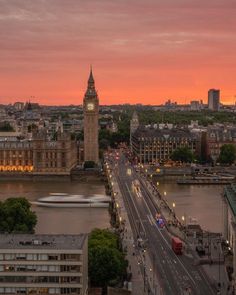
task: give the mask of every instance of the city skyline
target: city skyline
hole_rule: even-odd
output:
[[[182,0],[177,4],[172,0],[164,1],[145,1],[137,0],[113,2],[105,0],[87,2],[70,0],[36,1],[24,0],[19,2],[2,0],[0,5],[1,69],[0,84],[1,88],[0,103],[12,103],[16,101],[31,101],[46,105],[82,104],[90,64],[92,64],[101,105],[108,104],[137,103],[159,105],[170,99],[179,103],[187,103],[191,100],[201,100],[207,103],[207,91],[211,88],[221,89],[221,103],[235,104],[236,92],[234,79],[236,72],[236,61],[234,57],[236,42],[234,30],[236,23],[234,16],[236,5],[233,1],[209,1],[205,3],[201,0],[197,2]]]

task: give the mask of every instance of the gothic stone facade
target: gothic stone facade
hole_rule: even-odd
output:
[[[99,107],[99,103],[98,96],[96,91],[95,86],[93,75],[91,70],[88,82],[88,85],[87,90],[85,94],[83,103],[84,119],[84,161],[92,161],[96,163],[97,164],[99,160],[99,156],[98,135],[98,121]]]
[[[41,132],[34,136],[33,136],[32,140],[26,139],[19,139],[17,138],[9,140],[0,140],[0,172],[29,172],[36,174],[69,175],[71,170],[77,163],[77,146],[75,141],[72,141],[69,134],[63,133],[58,134],[56,140],[48,140],[45,133]]]

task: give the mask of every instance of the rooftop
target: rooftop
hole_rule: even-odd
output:
[[[71,235],[45,235],[23,234],[0,234],[0,249],[64,249],[68,250],[73,249],[82,249],[83,246],[87,237],[87,234]]]
[[[165,139],[174,138],[196,138],[196,135],[192,133],[187,129],[173,128],[165,128],[161,129],[152,127],[146,128],[142,126],[140,126],[134,133],[134,135],[138,137],[151,138],[161,138]]]

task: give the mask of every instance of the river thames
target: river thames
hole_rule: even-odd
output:
[[[42,207],[33,205],[31,209],[37,213],[38,221],[36,228],[36,233],[41,234],[45,234],[49,233],[54,234],[69,234],[88,233],[94,228],[98,227],[101,228],[106,228],[110,227],[110,220],[108,208],[70,208]],[[88,195],[97,194],[105,194],[105,190],[104,185],[100,182],[78,183],[80,182],[52,182],[46,181],[46,182],[14,181],[0,181],[0,201],[10,197],[25,197],[30,201],[35,201],[39,198],[48,196],[51,193],[57,193],[80,194]]]
[[[159,184],[158,186],[158,190],[167,201],[169,205],[175,212],[178,218],[181,220],[182,216],[185,216],[186,223],[192,220],[190,219],[195,219],[201,226],[205,230],[209,230],[213,232],[222,232],[223,217],[222,212],[222,199],[221,195],[223,191],[223,185],[178,185],[175,180],[165,180],[160,178],[156,180]],[[173,202],[176,205],[173,209]]]
[[[175,212],[180,220],[183,215],[188,222],[192,217],[196,219],[203,229],[215,232],[221,232],[222,228],[222,207],[221,194],[224,186],[179,185],[173,180],[158,179],[159,184],[158,188],[160,192],[171,206],[175,203]],[[84,232],[90,232],[94,227],[105,228],[110,228],[108,208],[50,208],[33,205],[32,209],[35,211],[38,217],[38,221],[36,229],[36,233],[73,234]],[[13,181],[0,181],[0,201],[10,197],[25,197],[30,201],[35,201],[39,198],[48,196],[51,193],[57,193],[80,194],[88,195],[95,194],[105,194],[104,184],[100,182],[87,182],[82,183],[78,182],[45,182]]]

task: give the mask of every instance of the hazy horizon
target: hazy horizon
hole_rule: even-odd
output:
[[[221,89],[221,102],[227,104],[234,104],[236,97],[236,62],[235,55],[236,45],[235,24],[236,1],[232,0],[223,1],[219,0],[200,1],[186,0],[128,0],[113,1],[103,0],[84,1],[80,0],[20,0],[0,0],[0,51],[1,57],[0,70],[0,103],[11,103],[17,100],[32,101],[47,105],[81,104],[86,89],[90,66],[92,64],[97,89],[101,104],[112,104],[137,103],[158,105],[170,99],[179,103],[187,103],[191,100],[203,100],[206,104],[208,88]]]

